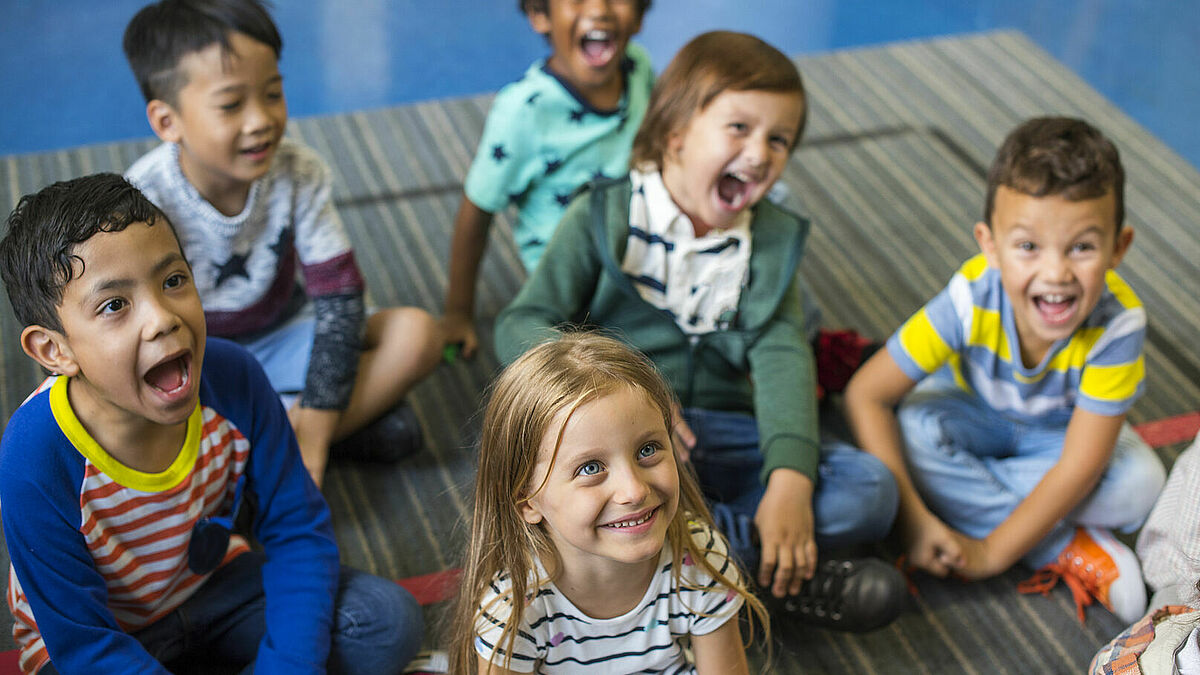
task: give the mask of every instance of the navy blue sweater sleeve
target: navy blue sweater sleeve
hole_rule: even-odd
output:
[[[55,425],[45,391],[17,410],[5,428],[0,449],[0,500],[5,538],[16,576],[26,596],[52,663],[59,673],[168,673],[134,638],[122,630],[108,607],[106,582],[95,566],[81,531],[80,488],[83,478],[83,460]]]
[[[255,506],[254,535],[264,549],[267,561],[263,568],[263,584],[266,600],[266,634],[261,642],[255,667],[255,673],[325,673],[333,621],[333,609],[340,568],[338,551],[333,534],[329,509],[303,465],[285,411],[258,363],[242,348],[224,340],[209,339],[203,374],[223,392],[229,409],[218,411],[235,421],[251,443],[246,489]]]

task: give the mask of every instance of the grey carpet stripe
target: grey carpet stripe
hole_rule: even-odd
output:
[[[1086,116],[1115,140],[1127,167],[1127,220],[1138,234],[1121,271],[1144,301],[1151,323],[1146,351],[1147,392],[1129,415],[1134,422],[1189,412],[1200,404],[1200,356],[1194,346],[1200,327],[1200,238],[1193,233],[1200,218],[1200,173],[1019,33],[999,32],[835,52],[798,59],[811,100],[810,127],[784,174],[790,205],[814,220],[803,271],[829,327],[850,326],[881,340],[946,283],[952,273],[976,248],[971,232],[982,208],[985,168],[1005,132],[1028,115],[1056,113]],[[289,133],[324,156],[334,173],[334,199],[356,251],[372,300],[377,306],[412,305],[440,314],[454,217],[492,96],[479,96],[291,121]],[[394,466],[333,461],[325,489],[345,562],[392,577],[428,573],[459,563],[470,507],[481,398],[498,367],[491,346],[493,320],[526,278],[511,238],[512,212],[503,212],[494,221],[476,295],[481,351],[475,359],[442,366],[408,396],[426,432],[426,451]],[[772,673],[1078,673],[1098,646],[1121,627],[1114,616],[1092,608],[1081,626],[1069,595],[1061,586],[1048,597],[1017,595],[1015,585],[1029,573],[1021,567],[986,582],[967,584],[915,577],[921,594],[896,624],[868,635],[839,634],[804,626],[785,616],[774,621]],[[0,206],[9,210],[20,196],[57,180],[93,171],[121,171],[157,142],[148,138],[55,152],[0,157]],[[0,313],[0,413],[6,418],[43,376],[21,350],[12,312],[5,302]],[[1159,453],[1169,465],[1186,444],[1177,444]],[[766,654],[760,643],[750,655],[760,665]]]

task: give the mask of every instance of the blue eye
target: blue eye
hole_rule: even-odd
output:
[[[653,443],[648,443],[638,450],[638,459],[646,459],[652,457],[659,452],[660,449],[658,445]]]
[[[1035,250],[1036,246],[1033,242],[1024,241],[1019,243],[1015,246],[1018,250],[1026,252],[1031,252]]]
[[[600,462],[593,460],[594,461],[589,461],[581,465],[577,470],[576,474],[582,476],[593,476],[598,474],[603,470],[603,466]]]
[[[1082,242],[1075,244],[1072,248],[1074,252],[1083,253],[1090,252],[1096,248],[1092,243],[1088,242]]]

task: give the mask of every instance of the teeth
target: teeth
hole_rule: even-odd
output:
[[[599,41],[604,41],[609,39],[609,32],[604,30],[594,29],[589,31],[584,35],[584,39]]]
[[[641,518],[633,521],[624,521],[611,524],[610,527],[619,528],[626,528],[636,526],[647,522],[653,514],[653,510]]]
[[[1068,300],[1069,296],[1065,295],[1057,294],[1043,294],[1042,297],[1045,302],[1052,303],[1059,303],[1064,302]]]

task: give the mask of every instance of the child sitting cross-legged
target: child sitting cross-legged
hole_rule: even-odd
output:
[[[1126,414],[1143,389],[1146,316],[1139,298],[1115,270],[1129,248],[1134,231],[1123,223],[1124,174],[1116,147],[1089,123],[1071,118],[1047,117],[1028,120],[1012,131],[1000,147],[988,175],[984,220],[973,227],[981,253],[963,263],[944,290],[911,317],[852,379],[846,394],[847,410],[860,445],[889,465],[901,489],[899,526],[911,563],[938,576],[952,572],[973,579],[996,576],[1020,560],[1044,572],[1037,578],[1051,584],[1065,575],[1083,619],[1083,607],[1095,598],[1127,622],[1141,615],[1147,600],[1137,558],[1110,530],[1134,531],[1145,520],[1166,477],[1162,464],[1126,421]],[[1035,582],[1027,590],[1049,590]]]
[[[283,407],[254,358],[234,343],[209,337],[190,268],[169,219],[118,174],[101,174],[55,184],[22,198],[9,218],[0,249],[0,273],[22,330],[20,341],[25,352],[53,375],[14,412],[0,442],[0,491],[4,533],[12,563],[7,594],[24,673],[164,673],[176,667],[252,667],[260,673],[398,673],[414,654],[422,638],[421,610],[411,595],[393,582],[340,566],[328,508],[304,468]],[[243,533],[258,541],[261,551],[251,551]]]
[[[673,430],[682,459],[689,459],[735,555],[751,570],[761,587],[809,620],[839,629],[867,630],[888,623],[902,608],[904,584],[896,569],[872,559],[837,560],[830,551],[876,541],[890,530],[897,503],[895,484],[886,467],[875,458],[843,443],[820,443],[813,358],[805,330],[805,302],[796,282],[809,223],[762,198],[777,180],[799,142],[805,121],[806,99],[799,71],[785,55],[752,35],[714,31],[697,37],[682,48],[660,77],[634,144],[634,169],[628,177],[596,183],[573,202],[530,279],[496,321],[496,351],[501,361],[510,362],[557,325],[569,323],[606,328],[646,355],[658,366],[682,402]]]
[[[312,150],[284,136],[288,116],[278,61],[283,42],[273,21],[259,0],[163,0],[142,9],[127,25],[123,47],[145,98],[149,125],[163,142],[128,169],[127,176],[173,221],[193,269],[211,333],[241,342],[261,362],[276,390],[285,397],[304,461],[315,481],[321,484],[330,453],[368,459],[395,460],[419,450],[423,437],[415,413],[401,398],[440,362],[442,336],[432,315],[416,307],[392,307],[369,313],[364,306],[364,283],[348,239],[332,202],[330,170]]]

